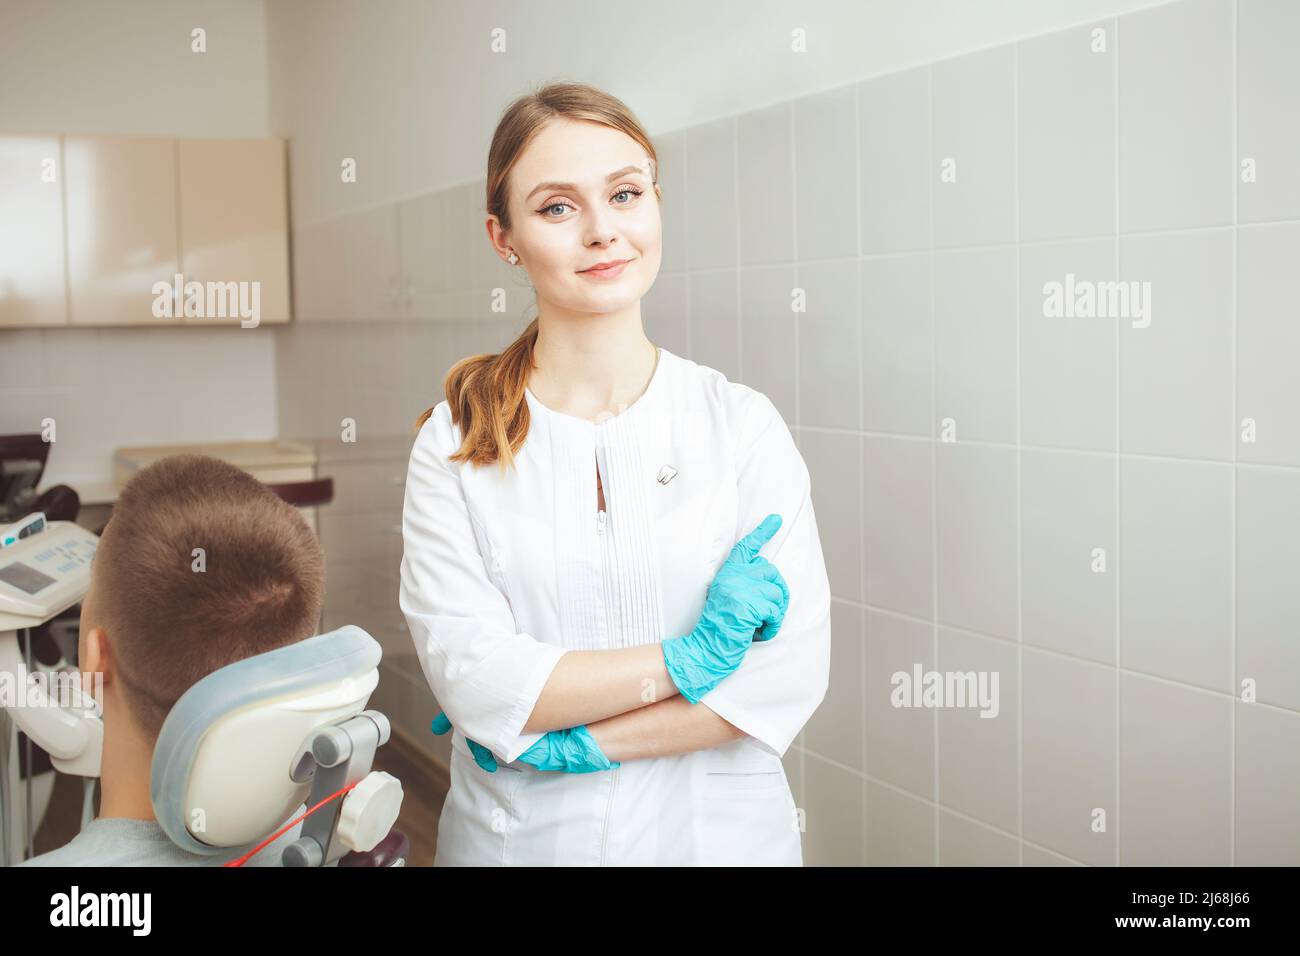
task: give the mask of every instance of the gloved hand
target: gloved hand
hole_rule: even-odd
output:
[[[548,732],[518,758],[541,771],[555,771],[571,773],[585,773],[612,769],[620,766],[621,762],[608,760],[585,725]]]
[[[617,768],[622,762],[612,762],[607,759],[584,724],[574,727],[548,732],[518,758],[541,771],[554,771],[574,773],[584,773]],[[491,751],[472,740],[465,738],[477,764],[487,772],[496,772],[498,765]],[[443,711],[434,718],[431,727],[432,732],[441,735],[452,729],[452,725]]]
[[[788,604],[788,588],[778,569],[757,552],[780,529],[782,518],[772,513],[735,545],[711,582],[703,613],[691,634],[666,640],[662,644],[667,672],[684,697],[694,703],[740,666],[752,640],[769,640],[778,633]]]
[[[484,770],[488,772],[496,772],[498,766],[494,756],[491,751],[474,741],[466,738],[467,743],[476,763]],[[440,711],[431,724],[430,730],[436,735],[443,735],[452,729],[452,725],[444,711]]]

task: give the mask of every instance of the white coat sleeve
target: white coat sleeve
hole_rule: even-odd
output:
[[[783,525],[759,552],[778,568],[789,588],[789,602],[781,628],[771,640],[753,642],[740,666],[701,699],[702,703],[757,741],[765,749],[781,757],[824,698],[828,686],[831,648],[830,588],[812,503],[810,474],[779,411],[763,393],[744,388],[747,411],[742,416],[735,443],[739,499],[737,540],[752,531],[770,513],[780,514]]]
[[[507,598],[489,577],[484,559],[477,543],[458,470],[461,465],[447,460],[459,445],[459,436],[451,423],[449,406],[443,401],[423,425],[410,455],[402,522],[404,550],[400,568],[399,604],[408,624],[426,680],[452,725],[468,738],[488,748],[501,762],[510,763],[544,735],[520,733],[564,649],[518,632]]]

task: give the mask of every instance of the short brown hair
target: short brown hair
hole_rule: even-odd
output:
[[[325,584],[324,556],[319,541],[300,513],[250,474],[226,462],[207,456],[189,454],[167,457],[144,468],[127,483],[114,506],[93,561],[95,608],[101,619],[90,624],[104,627],[134,716],[145,731],[155,739],[171,707],[192,684],[223,666],[313,636],[319,624]]]

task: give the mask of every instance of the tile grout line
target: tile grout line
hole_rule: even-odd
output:
[[[1122,587],[1123,561],[1121,417],[1121,363],[1120,359],[1122,318],[1116,317],[1114,334],[1114,492],[1115,498],[1114,517],[1115,549],[1114,562],[1115,627],[1114,722],[1114,866],[1120,866],[1120,809],[1122,690]],[[1117,283],[1120,278],[1120,182],[1119,155],[1120,146],[1119,125],[1119,17],[1111,19],[1114,42],[1112,56],[1112,116],[1114,191],[1113,204],[1113,263]]]
[[[868,646],[866,600],[868,596],[868,560],[865,531],[867,504],[865,499],[866,441],[862,431],[865,424],[863,350],[864,307],[862,294],[863,272],[861,264],[863,223],[862,204],[861,84],[856,83],[854,89],[855,222],[855,239],[856,245],[855,276],[857,304],[856,327],[858,338],[857,347],[859,436],[856,441],[858,458],[859,554],[860,569],[859,586],[865,605],[858,612],[858,632],[860,643],[859,675],[860,699],[859,717],[862,734],[861,756],[864,776],[869,769],[869,734],[867,728],[867,683],[868,677],[867,658]],[[863,826],[861,848],[863,863],[867,865],[867,786],[864,778],[861,797],[862,819]]]
[[[1016,834],[962,810],[944,806],[935,801],[892,781],[873,774],[864,774],[832,757],[814,750],[802,748],[806,756],[852,775],[861,775],[865,782],[874,784],[908,799],[924,804],[936,813],[945,812],[1012,841],[1016,840]],[[1022,841],[1033,847],[1063,858],[1082,867],[1093,867],[1088,863],[1043,843],[1027,840]]]
[[[1238,340],[1239,257],[1238,252],[1239,196],[1239,121],[1240,113],[1238,79],[1239,61],[1239,21],[1240,5],[1238,0],[1233,0],[1232,59],[1232,203],[1233,211],[1231,295],[1232,339],[1231,347],[1233,452],[1230,490],[1231,536],[1230,583],[1230,640],[1231,646],[1229,668],[1233,676],[1229,723],[1230,774],[1228,823],[1229,829],[1229,866],[1236,866],[1236,814],[1237,780],[1236,723],[1238,685],[1237,662],[1237,571],[1238,512],[1237,465],[1240,444],[1238,396],[1239,391]]]
[[[934,69],[931,65],[926,67],[927,85],[928,182],[929,202],[928,229],[929,248],[928,252],[930,340],[930,418],[929,422],[930,470],[931,572],[931,650],[933,666],[937,671],[939,664],[938,631],[938,571],[937,500],[938,444],[935,433],[937,410],[937,327],[935,293],[935,222],[937,217],[935,199],[934,110]],[[931,723],[933,758],[932,778],[935,809],[933,823],[934,865],[939,866],[939,844],[940,748],[938,715],[934,714]]]
[[[1021,43],[1017,42],[1012,46],[1013,142],[1012,159],[1014,223],[1016,241],[1014,295],[1016,362],[1016,531],[1017,649],[1017,841],[1019,865],[1023,866],[1023,844],[1024,780],[1023,749],[1023,535],[1022,422],[1021,311],[1019,306],[1021,274],[1021,223],[1019,153],[1020,144],[1019,133],[1020,114],[1019,103],[1019,58]]]
[[[791,173],[791,199],[792,267],[794,286],[798,287],[798,171],[796,141],[797,127],[795,120],[796,108],[792,103],[787,111],[790,149],[789,158]],[[794,417],[797,447],[803,455],[803,432],[800,414],[800,401],[801,383],[799,349],[800,324],[798,311],[791,309],[794,322]],[[804,730],[800,730],[798,737],[801,745],[799,772],[800,777],[801,799],[806,805],[808,792],[807,769],[807,751],[804,743]]]
[[[1234,463],[1231,459],[1220,460],[1177,455],[1133,452],[1120,452],[1118,456],[1126,460],[1185,463],[1221,468],[1232,468]],[[929,441],[929,437],[922,435],[864,430],[859,433],[853,429],[831,426],[803,425],[804,430],[816,433],[850,435],[906,441]],[[1090,449],[1025,443],[1023,447],[1028,450],[1049,452],[1058,454],[1099,456],[1111,460],[1118,454],[1113,450]],[[1012,451],[1016,448],[1016,442],[966,438],[960,442],[969,447],[1003,448]],[[1237,462],[1238,467],[1293,472],[1300,471],[1300,464],[1295,465],[1260,462]]]
[[[1118,668],[1122,673],[1192,692],[1235,699],[1232,691],[1218,690],[1156,673],[1129,668]],[[833,596],[832,600],[848,606],[859,607],[888,617],[923,625],[933,624],[931,620],[881,605],[865,604],[843,597]],[[1115,664],[1082,656],[1043,645],[1029,645],[1030,650],[1089,666],[1113,669]],[[1014,643],[1014,638],[948,623],[942,625],[947,629],[959,634],[972,636],[995,642]],[[1259,709],[1269,710],[1300,717],[1300,709],[1259,701],[1254,705]]]
[[[733,198],[736,225],[735,236],[735,260],[736,264],[734,288],[736,309],[736,324],[737,344],[736,361],[737,379],[744,383],[743,284],[739,267],[743,258],[742,239],[744,226],[742,218],[739,149],[740,123],[738,118],[733,117],[731,125]]]
[[[690,262],[690,238],[691,232],[689,214],[691,207],[690,197],[689,154],[689,131],[684,131],[682,138],[682,170],[683,216],[689,217],[685,219],[683,242],[683,262]],[[693,355],[693,345],[691,303],[692,297],[692,270],[686,269],[683,275],[685,324],[686,328],[686,353],[688,358]]]
[[[865,260],[883,260],[923,256],[933,252],[947,254],[1026,248],[1061,246],[1092,241],[1099,242],[1111,239],[1115,236],[1115,229],[1103,233],[1069,234],[1019,242],[1009,241],[894,249],[881,252],[864,252],[858,258]],[[1181,226],[1155,230],[1124,231],[1120,233],[1125,239],[1173,237],[1233,229],[1233,222],[1224,222],[1195,226]],[[1280,219],[1255,221],[1239,224],[1241,229],[1249,231],[1293,226],[1300,222],[1300,215]],[[733,267],[719,266],[688,269],[661,270],[660,275],[669,277],[690,274],[707,274],[726,271]],[[793,260],[771,260],[737,266],[743,271],[757,271],[796,264]],[[842,263],[853,259],[853,255],[810,256],[805,263],[830,264]]]

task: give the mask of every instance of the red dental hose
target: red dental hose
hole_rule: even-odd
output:
[[[323,799],[298,817],[288,822],[279,830],[242,856],[222,864],[226,867],[238,867],[243,865],[246,861],[290,829],[295,825],[321,808],[331,801],[340,797],[356,786],[361,781],[355,781]]]

